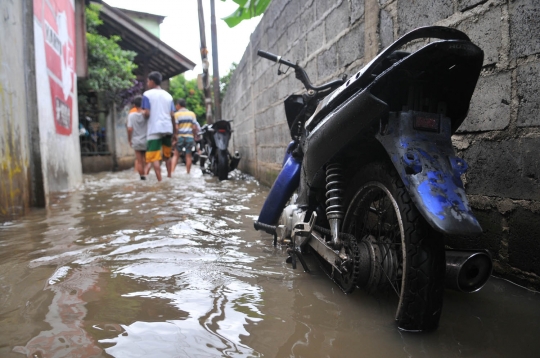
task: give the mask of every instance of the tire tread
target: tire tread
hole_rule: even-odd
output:
[[[398,309],[398,313],[396,317],[399,329],[409,331],[429,331],[435,329],[438,325],[441,312],[443,299],[445,266],[444,245],[442,235],[434,231],[419,213],[415,206],[402,181],[392,164],[377,162],[365,167],[355,177],[355,192],[365,183],[372,181],[378,181],[387,187],[392,193],[401,211],[405,237],[407,274],[402,292],[402,305]]]

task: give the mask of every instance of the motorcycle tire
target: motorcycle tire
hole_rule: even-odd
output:
[[[208,156],[210,152],[208,147],[205,144],[202,148],[202,155],[199,162],[200,167],[203,173],[207,173],[209,165],[208,166],[209,161],[209,157]]]
[[[343,222],[343,231],[354,235],[360,247],[368,248],[371,264],[371,271],[360,279],[359,285],[364,287],[371,293],[387,292],[391,302],[395,303],[397,297],[397,308],[395,317],[399,330],[410,331],[430,331],[437,328],[442,308],[444,288],[445,264],[445,249],[442,235],[431,228],[418,211],[399,176],[391,163],[374,163],[357,172],[344,197],[346,212]]]
[[[220,181],[225,180],[228,178],[228,167],[229,169],[228,160],[228,155],[226,150],[219,150],[218,155],[218,161],[217,165],[218,177]]]

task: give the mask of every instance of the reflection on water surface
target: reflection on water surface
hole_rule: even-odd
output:
[[[493,278],[479,294],[463,295],[447,291],[440,330],[429,334],[406,334],[398,332],[392,321],[394,308],[359,290],[348,296],[342,294],[308,256],[311,274],[292,269],[284,262],[285,252],[271,246],[272,238],[254,231],[252,226],[268,190],[249,177],[236,173],[230,181],[220,182],[195,170],[189,177],[181,166],[173,178],[159,183],[152,179],[142,183],[132,171],[85,176],[84,186],[78,192],[64,195],[56,199],[50,210],[36,210],[24,218],[0,225],[0,357],[200,357],[214,356],[323,357],[481,357],[536,356],[540,346],[540,295]]]

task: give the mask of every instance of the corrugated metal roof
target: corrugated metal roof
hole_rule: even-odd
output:
[[[119,44],[123,49],[133,51],[137,53],[134,61],[139,67],[134,71],[137,76],[145,78],[150,71],[158,71],[162,73],[164,80],[189,70],[193,70],[196,64],[163,42],[158,38],[131,19],[123,12],[119,9],[110,6],[105,3],[101,3],[102,6],[100,16],[103,21],[103,25],[98,28],[98,32],[105,36],[117,35],[121,37]]]

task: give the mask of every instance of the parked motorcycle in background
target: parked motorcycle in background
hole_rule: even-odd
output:
[[[198,163],[200,156],[200,146],[199,142],[194,142],[191,149],[192,157],[192,164],[195,165]],[[186,154],[186,150],[185,145],[180,152],[179,156],[180,158],[181,163],[186,164],[186,158],[185,160]]]
[[[201,130],[202,134],[202,152],[200,160],[200,165],[204,173],[211,173],[219,178],[219,180],[227,180],[229,172],[237,168],[239,162],[241,157],[237,150],[232,156],[228,150],[228,146],[232,133],[231,124],[232,120],[220,120],[212,124],[203,126]]]
[[[426,27],[414,30],[400,38],[349,79],[345,78],[319,86],[312,85],[303,67],[266,52],[258,50],[258,55],[295,70],[296,78],[304,84],[306,92],[300,95],[291,95],[285,101],[285,112],[292,139],[287,149],[282,169],[271,189],[254,227],[274,235],[274,241],[288,246],[288,260],[296,269],[296,259],[310,272],[303,255],[312,252],[328,275],[347,294],[359,286],[392,302],[397,306],[395,318],[399,329],[409,331],[433,330],[437,327],[441,313],[444,287],[472,293],[483,286],[491,274],[492,262],[489,252],[445,250],[444,235],[477,235],[483,232],[468,203],[461,176],[467,169],[466,162],[454,154],[451,137],[466,117],[472,95],[482,68],[483,52],[461,31],[443,27]],[[429,38],[438,39],[411,53],[397,50],[409,42]]]

